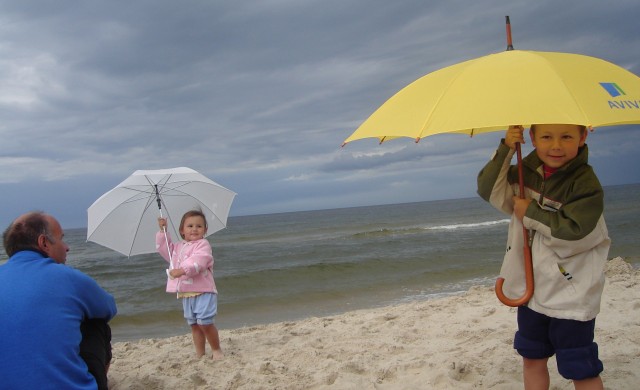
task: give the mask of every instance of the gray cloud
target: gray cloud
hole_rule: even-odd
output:
[[[18,214],[35,207],[57,212],[64,223],[84,227],[88,205],[135,170],[190,166],[239,193],[231,214],[249,214],[474,196],[476,173],[494,149],[500,135],[488,134],[472,138],[456,135],[430,137],[415,145],[411,140],[395,140],[379,145],[374,141],[359,141],[340,148],[342,141],[371,113],[398,90],[419,77],[446,65],[506,49],[504,15],[511,15],[515,48],[582,53],[610,60],[640,74],[638,26],[635,17],[640,9],[636,1],[624,0],[612,3],[569,1],[560,6],[551,1],[526,2],[406,1],[295,1],[279,0],[234,2],[170,1],[86,1],[40,2],[27,0],[18,2],[0,1],[0,190],[5,208],[0,213],[3,225]],[[625,163],[638,165],[636,132],[622,129],[614,132],[627,135],[621,149],[618,136],[591,135],[593,159],[606,183],[615,184],[640,180],[614,166],[624,158]]]

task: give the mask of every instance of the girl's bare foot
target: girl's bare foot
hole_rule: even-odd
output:
[[[220,360],[224,358],[224,355],[221,349],[216,349],[218,350],[213,350],[212,355],[212,359],[215,360]]]

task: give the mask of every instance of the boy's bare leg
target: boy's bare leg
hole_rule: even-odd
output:
[[[200,357],[204,356],[205,352],[205,335],[199,325],[195,324],[191,325],[192,335],[194,345],[196,352],[196,357],[200,358]]]
[[[214,324],[209,325],[199,325],[208,342],[212,350],[212,356],[214,360],[218,360],[223,358],[224,356],[220,346],[219,334],[217,329]]]
[[[550,385],[550,379],[547,364],[548,359],[533,359],[523,358],[523,377],[525,390],[548,390]]]
[[[574,380],[574,386],[576,390],[602,390],[604,389],[602,380],[599,375],[598,377],[581,380]]]

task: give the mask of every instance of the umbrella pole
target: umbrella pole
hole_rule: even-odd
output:
[[[495,288],[495,292],[499,300],[504,304],[511,307],[516,307],[526,304],[532,296],[534,291],[534,280],[531,250],[529,243],[529,232],[524,226],[522,227],[524,244],[523,251],[525,274],[525,292],[522,297],[515,299],[508,298],[503,291],[504,278],[500,277],[496,280]],[[518,166],[519,184],[519,197],[524,200],[524,188],[523,175],[521,147],[520,143],[516,143],[516,149]],[[507,51],[514,50],[512,42],[511,26],[509,16],[505,16],[506,21]]]
[[[529,232],[523,225],[522,229],[523,233],[524,247],[523,246],[526,288],[523,296],[519,298],[515,299],[508,298],[503,291],[504,278],[500,277],[496,280],[495,288],[495,292],[499,300],[504,304],[511,307],[516,307],[526,304],[532,296],[534,291],[534,276],[533,271],[531,250],[529,242]],[[516,142],[516,148],[518,164],[519,186],[519,197],[524,200],[524,187],[522,161],[521,144]]]
[[[168,241],[166,226],[166,223],[164,227],[163,225],[163,231],[164,233],[166,246],[170,261],[169,262],[170,266],[169,269],[173,269],[173,265],[171,252]],[[162,213],[161,202],[161,201],[157,184],[155,185],[156,201],[158,206],[160,217],[160,218],[164,218]]]

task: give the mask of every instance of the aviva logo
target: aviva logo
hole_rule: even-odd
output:
[[[601,82],[599,83],[606,92],[613,98],[619,98],[614,100],[608,100],[608,104],[610,109],[623,110],[640,110],[640,100],[627,100],[625,91],[616,83],[608,82]]]
[[[616,97],[622,95],[626,95],[626,93],[615,83],[609,83],[601,82],[600,85],[609,93],[611,97]]]

